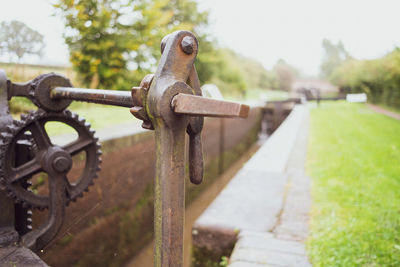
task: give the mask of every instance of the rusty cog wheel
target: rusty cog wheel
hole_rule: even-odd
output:
[[[46,151],[55,147],[60,148],[65,151],[71,156],[76,155],[84,151],[86,156],[85,164],[82,173],[77,179],[72,182],[67,178],[67,188],[66,192],[67,202],[74,201],[79,197],[83,196],[83,192],[88,190],[89,186],[93,184],[93,179],[97,177],[97,173],[100,169],[101,158],[100,157],[101,153],[99,141],[94,135],[94,131],[90,129],[90,124],[86,123],[84,119],[79,118],[78,115],[67,110],[60,112],[46,112],[41,109],[37,111],[21,117],[21,121],[13,121],[13,124],[9,126],[5,132],[0,133],[0,189],[2,189],[18,204],[22,205],[23,208],[33,208],[44,209],[49,207],[49,194],[39,195],[27,186],[34,175],[42,172],[46,173],[43,167],[43,159]],[[49,122],[59,122],[67,125],[74,129],[78,136],[77,139],[65,145],[59,146],[52,143],[46,131],[45,126]],[[31,151],[32,155],[30,160],[21,165],[16,164],[17,147],[17,143],[30,138],[31,142]],[[49,174],[47,179],[52,179]]]

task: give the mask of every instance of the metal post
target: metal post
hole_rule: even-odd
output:
[[[155,237],[154,260],[154,267],[179,267],[183,265],[183,246],[184,206],[185,162],[184,158],[185,146],[185,131],[189,122],[189,116],[176,115],[173,111],[171,104],[174,96],[180,93],[192,94],[192,90],[186,83],[197,53],[197,42],[192,33],[181,31],[168,36],[164,41],[165,48],[147,96],[147,112],[155,129],[156,151],[155,203],[154,208],[155,219],[154,224]],[[190,53],[185,52],[183,48],[184,40],[192,49]]]
[[[186,124],[182,123],[174,126],[173,130],[165,125],[158,125],[155,130],[157,158],[156,167],[155,190],[155,200],[154,207],[155,217],[154,221],[155,233],[155,261],[154,266],[183,266],[183,237],[185,198],[184,183],[185,167],[184,162],[185,134]]]

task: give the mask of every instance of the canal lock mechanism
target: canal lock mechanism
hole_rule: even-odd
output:
[[[155,246],[154,251],[154,266],[183,266],[184,181],[185,173],[185,133],[189,134],[189,178],[192,183],[198,184],[202,182],[204,170],[201,134],[204,117],[247,118],[249,106],[232,102],[211,99],[202,97],[200,84],[194,64],[198,50],[197,38],[189,31],[178,31],[164,37],[161,43],[162,55],[155,73],[145,76],[139,86],[126,91],[74,88],[69,80],[63,76],[53,73],[41,75],[31,81],[24,83],[15,83],[7,79],[4,72],[0,71],[0,205],[2,212],[0,216],[0,263],[12,254],[3,252],[10,248],[27,248],[37,252],[45,246],[57,235],[64,221],[66,207],[71,202],[77,201],[94,182],[100,169],[101,157],[100,145],[95,133],[85,121],[67,109],[72,101],[82,101],[130,108],[131,115],[143,121],[142,128],[155,131],[156,153],[156,167],[154,217]],[[44,125],[52,121],[61,122],[73,128],[78,135],[78,139],[63,146],[52,144]],[[20,121],[11,118],[7,101],[16,96],[28,98],[39,108],[35,111],[21,116]],[[82,151],[86,152],[86,164],[81,176],[74,182],[68,181],[68,174],[73,165],[72,157]],[[36,195],[30,188],[32,176],[40,172],[45,172],[48,177],[48,195]],[[48,209],[48,218],[34,230],[30,225],[30,209]],[[25,257],[16,257],[20,266],[26,266],[31,254]]]

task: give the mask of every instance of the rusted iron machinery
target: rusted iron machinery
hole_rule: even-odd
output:
[[[7,79],[4,72],[0,72],[0,206],[0,247],[14,246],[18,245],[36,251],[42,248],[55,237],[63,223],[66,206],[72,201],[76,201],[92,184],[99,170],[101,150],[98,141],[90,127],[85,121],[67,109],[72,100],[127,107],[134,116],[143,121],[142,128],[155,130],[156,152],[156,164],[154,216],[155,246],[154,254],[156,266],[183,266],[183,224],[184,220],[185,132],[189,135],[189,171],[190,181],[195,184],[201,183],[203,175],[203,162],[201,134],[203,123],[203,117],[246,117],[250,108],[246,105],[225,101],[203,98],[194,63],[198,50],[198,41],[192,33],[185,31],[178,31],[163,38],[161,45],[162,55],[156,73],[145,76],[139,87],[133,87],[131,92],[93,89],[73,88],[69,80],[63,76],[53,73],[42,75],[26,83],[15,83]],[[44,124],[51,121],[61,122],[73,128],[78,135],[77,140],[63,146],[52,144]],[[21,116],[21,120],[13,120],[10,115],[7,101],[16,96],[26,97],[38,107],[37,111]],[[30,179],[39,172],[45,172],[49,176],[47,195],[36,195],[30,188]],[[82,175],[72,182],[67,178],[73,164],[72,157],[82,151],[86,152],[86,163]],[[33,231],[29,224],[30,209],[48,209],[48,219]]]

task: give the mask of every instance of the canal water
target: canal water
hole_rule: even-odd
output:
[[[185,214],[184,242],[185,246],[184,251],[184,267],[190,267],[191,245],[192,242],[191,237],[191,228],[195,221],[211,203],[225,186],[242,167],[244,163],[250,159],[253,154],[257,151],[261,144],[255,144],[244,154],[210,186],[199,195],[190,205],[186,207]],[[153,250],[154,242],[150,242],[147,246],[142,249],[125,267],[153,267]]]

